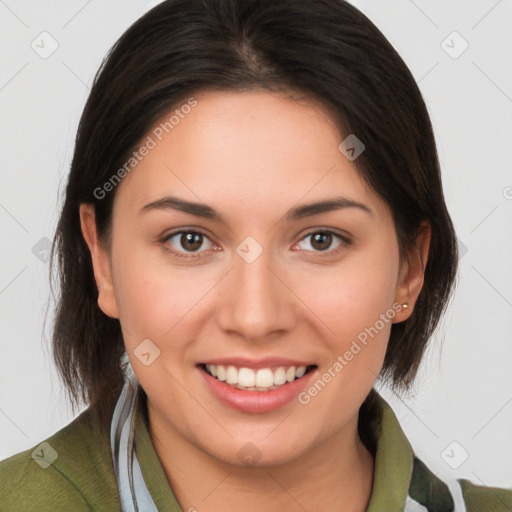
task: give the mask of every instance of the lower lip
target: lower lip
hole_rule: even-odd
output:
[[[237,410],[248,413],[264,413],[279,409],[292,401],[307,385],[311,377],[316,372],[316,368],[307,373],[302,377],[293,381],[283,385],[276,389],[267,391],[246,391],[234,388],[225,383],[220,381],[213,377],[200,367],[197,368],[201,376],[212,393],[223,403]]]

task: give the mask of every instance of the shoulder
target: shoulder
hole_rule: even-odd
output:
[[[512,511],[512,488],[503,488],[480,486],[466,479],[459,479],[458,482],[461,488],[467,512],[482,512],[486,511],[499,512],[508,512]]]
[[[445,512],[512,512],[512,489],[507,489],[492,487],[480,486],[466,479],[448,479],[432,472],[420,459],[415,456],[413,462],[413,471],[407,499],[413,504],[423,505],[428,510],[433,510]]]
[[[87,409],[69,424],[45,440],[29,449],[12,456],[0,462],[0,511],[10,512],[15,510],[34,511],[44,511],[119,510],[120,506],[111,456],[109,437],[100,428],[91,411]]]
[[[467,479],[449,478],[440,471],[434,471],[425,464],[415,453],[410,442],[405,435],[392,408],[373,387],[360,410],[359,433],[366,445],[371,448],[376,445],[378,449],[382,445],[380,454],[381,460],[381,475],[394,474],[398,476],[393,480],[388,479],[388,488],[393,485],[401,489],[393,489],[406,498],[405,512],[420,511],[453,512],[512,512],[512,488],[502,488],[479,485]],[[409,486],[407,490],[401,488],[402,482]]]

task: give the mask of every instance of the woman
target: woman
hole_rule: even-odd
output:
[[[454,286],[457,257],[455,232],[444,201],[434,138],[425,105],[409,70],[377,28],[355,8],[339,0],[304,1],[168,0],[147,13],[120,38],[99,71],[81,119],[70,175],[53,251],[59,262],[61,293],[53,337],[55,359],[72,398],[90,405],[78,418],[43,443],[0,463],[2,510],[247,510],[397,511],[402,510],[512,510],[512,492],[480,487],[466,480],[443,482],[415,456],[390,407],[372,387],[379,375],[399,391],[411,385],[428,342],[445,309]]]

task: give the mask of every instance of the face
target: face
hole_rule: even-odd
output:
[[[149,134],[153,146],[117,188],[114,206],[110,253],[94,244],[94,226],[85,204],[81,211],[83,231],[91,249],[100,290],[99,304],[105,313],[119,319],[132,368],[148,396],[150,421],[190,445],[222,461],[240,465],[247,454],[269,464],[290,461],[355,430],[358,411],[382,367],[392,323],[404,320],[412,309],[423,278],[413,263],[400,264],[397,238],[389,207],[359,178],[354,165],[337,149],[343,138],[326,109],[313,101],[299,102],[267,91],[205,92],[195,95],[195,107],[183,110],[166,134],[159,122]],[[326,207],[305,207],[327,201],[335,201]],[[397,305],[408,301],[407,313]]]

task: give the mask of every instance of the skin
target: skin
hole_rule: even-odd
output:
[[[198,103],[118,185],[114,205],[111,247],[109,251],[98,241],[92,205],[80,205],[82,232],[90,249],[99,293],[98,304],[105,314],[120,320],[127,352],[135,373],[148,396],[150,435],[172,488],[184,511],[194,506],[198,511],[366,510],[372,491],[374,460],[357,434],[358,411],[382,367],[392,323],[404,321],[412,312],[422,285],[431,233],[427,224],[404,262],[400,262],[396,234],[389,207],[357,175],[355,166],[337,149],[343,138],[326,109],[312,100],[298,102],[284,95],[255,90],[247,92],[202,92],[194,96]],[[318,378],[344,353],[359,333],[376,322],[395,302],[408,304],[306,406],[295,400],[272,413],[252,414],[233,410],[216,399],[198,376],[197,364],[207,359],[232,356],[254,359],[270,356],[292,358],[315,362]],[[140,213],[141,207],[166,195],[206,203],[222,214],[225,224],[170,209]],[[339,195],[365,204],[373,213],[354,208],[338,209],[288,223],[283,216],[291,207]],[[206,234],[196,253],[180,243],[180,235],[162,242],[165,235],[180,229],[194,228]],[[250,234],[263,249],[262,255],[249,264],[236,253],[237,246]],[[133,351],[147,337],[162,351],[151,365],[144,366]],[[245,467],[236,453],[250,441],[262,454],[257,466]],[[328,230],[351,239],[350,245],[335,237],[316,246],[311,234]],[[200,255],[196,260],[171,255],[165,246],[185,255]]]

